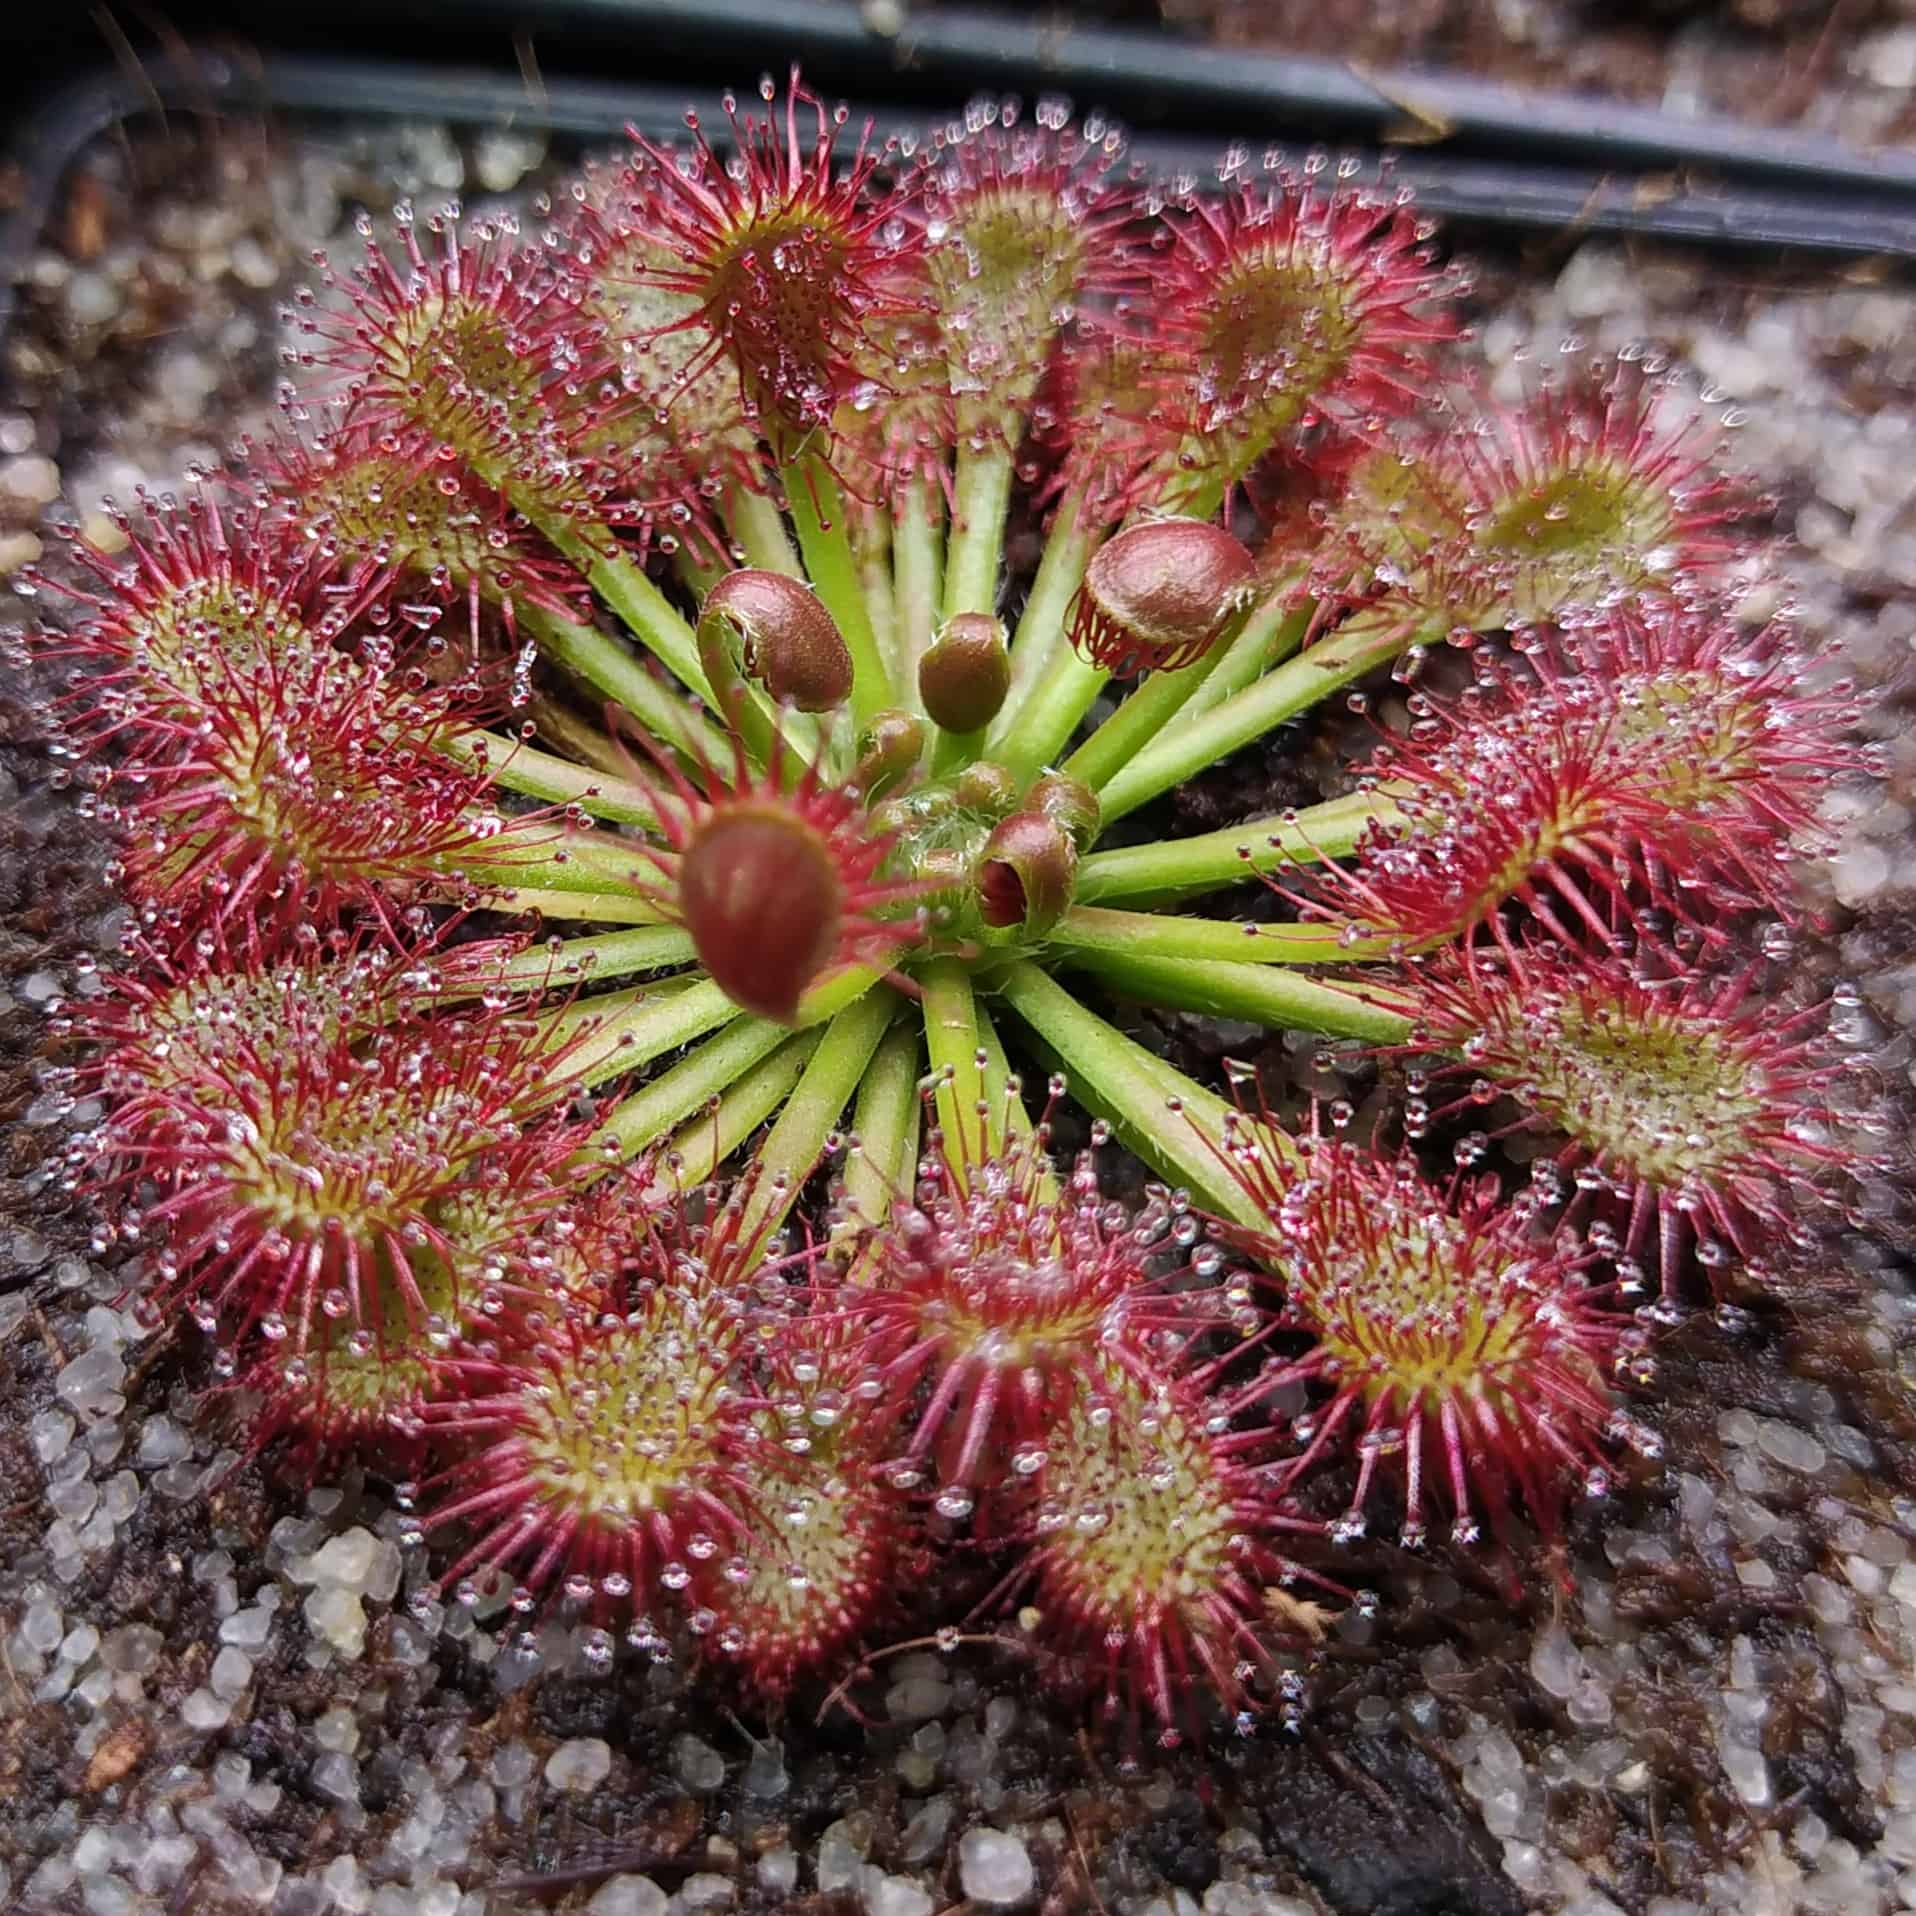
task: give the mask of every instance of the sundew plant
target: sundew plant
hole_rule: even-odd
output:
[[[148,1254],[147,1311],[192,1320],[256,1444],[310,1463],[352,1453],[394,1481],[437,1588],[577,1620],[597,1653],[689,1654],[759,1700],[835,1683],[907,1627],[1012,1636],[1068,1695],[1166,1742],[1291,1698],[1295,1647],[1352,1589],[1348,1548],[1480,1547],[1505,1569],[1656,1451],[1651,1383],[1662,1325],[1778,1288],[1844,1183],[1857,1130],[1822,1008],[1775,996],[1825,788],[1853,768],[1846,692],[1812,675],[1787,628],[1734,613],[1764,556],[1719,437],[1651,361],[1551,351],[1517,404],[1473,380],[1458,270],[1403,193],[1321,159],[1229,153],[1205,180],[1148,179],[1101,120],[991,103],[911,143],[859,137],[796,81],[672,148],[637,139],[520,220],[402,209],[288,310],[284,428],[181,499],[142,500],[112,553],[76,542],[30,649],[64,664],[53,720],[112,830],[133,929],[117,972],[71,1021],[106,1116],[72,1161],[111,1241]],[[1302,1108],[1236,1067],[1201,1083],[1166,1059],[1180,1013],[1306,1038],[1389,1094],[1362,1126],[1342,1099]],[[1322,803],[1179,836],[1179,789],[1278,752],[1317,769]],[[941,1557],[969,1595],[938,1612]]]

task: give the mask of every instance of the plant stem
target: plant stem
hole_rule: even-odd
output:
[[[1009,1059],[986,1004],[975,1001],[974,1008],[980,1036],[980,1047],[986,1054],[985,1080],[986,1095],[1003,1114],[1007,1139],[1029,1139],[1033,1126],[1024,1098],[1025,1087],[1021,1079],[1017,1094],[1011,1090],[1012,1071]]]
[[[520,622],[537,640],[543,654],[625,710],[657,741],[692,758],[718,763],[729,762],[730,754],[721,736],[666,685],[659,682],[623,643],[588,625],[569,620],[542,607],[530,604],[520,612]],[[690,628],[684,628],[694,677],[685,681],[703,699],[711,693],[698,666]],[[684,626],[674,610],[671,617]]]
[[[960,769],[978,759],[983,752],[986,736],[984,727],[964,733],[939,728],[934,732],[929,764],[932,776],[936,778]]]
[[[1107,1122],[1125,1145],[1212,1211],[1248,1224],[1259,1220],[1247,1196],[1229,1173],[1221,1153],[1234,1110],[1228,1104],[1134,1042],[1080,1002],[1039,967],[1022,960],[998,976],[999,993],[1069,1074],[1076,1099]]]
[[[859,997],[872,990],[881,982],[882,974],[864,965],[848,964],[828,973],[821,981],[812,985],[801,998],[794,1025],[799,1028],[807,1028],[827,1021]]]
[[[941,591],[942,545],[937,503],[927,479],[917,476],[907,480],[895,514],[893,539],[897,688],[908,708],[923,712],[918,690],[918,666],[935,633]]]
[[[1233,432],[1188,435],[1166,470],[1158,500],[1159,510],[1209,521],[1219,516],[1227,494],[1306,411],[1312,394],[1298,387],[1277,407],[1263,413],[1253,434]]]
[[[632,746],[618,744],[593,718],[573,709],[559,697],[539,693],[526,708],[535,734],[545,743],[542,749],[552,750],[571,760],[575,765],[624,779],[633,769],[639,755]]]
[[[549,1015],[549,1028],[557,1041],[578,1041],[567,1057],[568,1073],[586,1088],[643,1065],[740,1017],[739,1010],[711,980],[703,979],[678,991],[656,994],[640,989],[603,999],[585,999]]]
[[[820,1039],[817,1030],[791,1034],[782,1045],[709,1102],[706,1112],[691,1117],[675,1132],[662,1156],[660,1174],[647,1191],[669,1197],[674,1188],[689,1190],[705,1182],[788,1097]]]
[[[982,1048],[987,1056],[986,1075],[987,1095],[1003,1113],[1007,1143],[1029,1143],[1036,1131],[1023,1096],[1027,1088],[1021,1078],[1017,1094],[1011,1092],[1012,1073],[1006,1051],[987,1006],[981,1001],[976,1006]],[[1055,1167],[1048,1151],[1035,1155],[1037,1195],[1041,1203],[1054,1204],[1058,1196],[1058,1181]]]
[[[994,1110],[979,1059],[981,1040],[970,972],[959,960],[941,957],[932,959],[919,970],[928,1057],[935,1084],[935,1102],[945,1158],[962,1186],[969,1166],[998,1154],[1003,1146],[1002,1117]]]
[[[730,491],[725,512],[728,531],[749,566],[801,580],[805,577],[803,565],[791,541],[778,506],[764,494],[739,485]]]
[[[539,503],[507,470],[475,463],[475,471],[503,490],[512,506],[585,573],[593,588],[634,636],[697,696],[709,700],[710,690],[701,671],[693,629],[638,565],[624,555],[610,530],[602,525],[581,525]],[[600,683],[580,666],[580,675]],[[592,632],[593,628],[573,627],[578,632]],[[612,697],[621,695],[602,685]]]
[[[1135,901],[1158,905],[1201,895],[1288,866],[1348,855],[1374,823],[1391,819],[1396,807],[1384,794],[1357,791],[1291,815],[1261,818],[1186,839],[1152,842],[1091,854],[1079,867],[1075,897],[1082,902]]]
[[[434,868],[484,886],[519,886],[524,882],[555,892],[590,892],[652,900],[660,888],[660,869],[640,845],[613,835],[561,830],[549,821],[536,819],[510,823],[506,829],[459,851],[434,859]]]
[[[910,1021],[895,1022],[881,1041],[859,1085],[852,1126],[859,1148],[848,1155],[844,1173],[844,1217],[838,1236],[883,1223],[895,1198],[909,1196],[914,1188],[922,1101],[920,1089],[921,1035]]]
[[[1182,669],[1152,672],[1092,734],[1065,760],[1062,771],[1097,790],[1101,788],[1173,719],[1221,660],[1216,649]]]
[[[650,927],[663,922],[658,904],[636,895],[553,890],[487,882],[477,888],[485,892],[487,908],[513,914],[534,914],[557,921],[588,921]]]
[[[900,680],[898,626],[894,592],[891,513],[888,507],[861,505],[856,509],[853,541],[862,591],[872,623],[879,652],[885,661],[888,679],[895,692]]]
[[[1208,709],[1239,690],[1275,662],[1295,651],[1309,625],[1309,609],[1286,611],[1279,588],[1257,606],[1237,631],[1223,638],[1205,657],[1178,671],[1153,673],[1066,761],[1063,770],[1099,790],[1157,736],[1175,715]]]
[[[1305,965],[1344,962],[1388,953],[1389,939],[1367,940],[1373,950],[1342,945],[1339,926],[1322,924],[1261,925],[1084,907],[1073,908],[1047,935],[1051,943],[1075,951],[1231,963]]]
[[[954,512],[947,556],[943,612],[946,620],[963,613],[992,613],[996,609],[1002,553],[1014,471],[1013,453],[1000,436],[991,436],[980,446],[972,434],[963,434],[957,455]]]
[[[500,787],[551,804],[576,805],[592,816],[656,830],[659,821],[649,793],[634,782],[592,770],[495,733],[475,729],[454,740],[448,755],[489,773]]]
[[[1221,510],[1226,490],[1250,465],[1247,459],[1233,470],[1209,462],[1174,470],[1159,494],[1158,507],[1160,511],[1207,521],[1215,519]],[[1205,441],[1198,439],[1193,442],[1197,448],[1203,449]]]
[[[586,1042],[600,1051],[617,1050],[608,1064],[594,1053],[587,1060],[595,1083],[688,1042],[729,1019],[732,1027],[623,1100],[602,1130],[628,1155],[643,1148],[757,1066],[791,1035],[790,1027],[740,1013],[711,980],[701,979],[668,995],[620,1009],[614,1029],[593,1032]],[[803,1030],[823,1023],[874,989],[878,979],[865,967],[847,966],[813,988],[801,1002],[798,1023]],[[553,1028],[591,1016],[593,1000],[556,1017]]]
[[[835,1130],[898,1006],[898,994],[882,986],[868,991],[835,1015],[810,1057],[797,1086],[753,1158],[753,1185],[746,1201],[740,1228],[747,1243],[779,1230]]]
[[[974,431],[962,435],[956,465],[954,514],[947,552],[943,614],[945,621],[963,614],[993,614],[996,609],[1014,466],[1013,453],[1001,434],[993,434],[981,442]],[[940,730],[932,747],[931,770],[935,777],[976,760],[985,747],[988,727],[963,732]]]
[[[1300,1029],[1388,1044],[1404,1043],[1412,1031],[1411,1018],[1368,995],[1331,986],[1281,966],[1189,961],[1085,951],[1070,953],[1067,963],[1093,972],[1122,996],[1154,1006],[1245,1020],[1273,1029]]]
[[[714,705],[728,714],[732,737],[718,736],[716,756],[708,756],[700,770],[708,766],[727,774],[734,759],[734,741],[742,746],[750,763],[762,768],[770,765],[782,746],[783,764],[794,773],[813,762],[819,748],[818,722],[804,713],[776,705],[762,686],[745,678],[730,655],[721,658],[722,675],[711,680]]]
[[[781,469],[781,479],[809,578],[837,624],[853,661],[852,715],[858,726],[893,702],[890,676],[880,651],[860,583],[849,534],[847,509],[836,477],[828,463],[816,453],[802,453]]]
[[[1055,649],[1049,667],[1020,709],[1017,724],[992,754],[1023,781],[1032,778],[1058,757],[1084,716],[1110,679],[1110,673],[1068,649]]]
[[[729,716],[733,734],[751,763],[762,768],[770,764],[781,723],[756,687],[747,682],[730,658],[720,660],[722,678],[715,686],[715,697]],[[810,756],[793,749],[801,764]]]
[[[691,544],[682,543],[674,556],[673,565],[678,576],[700,602],[729,569],[728,561],[722,556],[708,553],[705,547],[694,548]]]
[[[1191,719],[1223,702],[1296,653],[1311,630],[1319,609],[1312,600],[1287,605],[1281,592],[1263,603],[1230,645],[1215,671],[1198,685],[1182,710]]]
[[[610,1147],[621,1157],[631,1158],[720,1096],[791,1039],[789,1030],[768,1020],[738,1015],[733,1007],[735,1022],[620,1102],[596,1129],[593,1153],[596,1159]]]
[[[1019,727],[1021,709],[1050,667],[1054,655],[1063,642],[1069,610],[1091,556],[1104,535],[1079,523],[1083,501],[1075,492],[1060,500],[1042,557],[1010,647],[1011,683],[1006,702],[990,731],[987,750],[995,756]]]
[[[1361,613],[1333,635],[1259,679],[1190,723],[1160,737],[1113,777],[1102,795],[1105,822],[1115,820],[1280,725],[1401,651],[1419,635],[1419,622],[1398,608]]]
[[[460,951],[450,953],[440,976],[437,1000],[451,1003],[496,990],[539,991],[676,968],[691,963],[695,954],[690,934],[674,926],[660,925],[536,945],[503,960],[487,971],[460,965]]]

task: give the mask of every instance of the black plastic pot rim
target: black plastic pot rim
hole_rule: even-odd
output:
[[[927,12],[834,0],[543,0],[535,21],[540,42],[589,39],[608,47],[634,45],[641,31],[648,54],[713,63],[736,85],[741,54],[764,65],[766,48],[803,63],[837,88],[923,95],[953,86],[1062,90],[1138,125],[1261,128],[1306,122],[1327,136],[1383,145],[1409,119],[1461,149],[1643,171],[1701,169],[1715,176],[1815,188],[1916,192],[1916,153],[1865,152],[1822,137],[1717,118],[1679,118],[1600,97],[1522,89],[1442,71],[1363,71],[1322,57],[1212,47],[1165,34],[1084,25],[1035,10],[1007,13],[944,5]],[[355,14],[386,24],[409,19],[522,33],[530,23],[521,0],[305,0],[330,21]]]
[[[762,67],[800,61],[823,87],[926,107],[969,89],[1061,90],[1143,128],[1252,131],[1303,124],[1324,138],[1378,145],[1438,136],[1457,153],[1652,173],[1698,171],[1713,178],[1823,192],[1916,193],[1916,151],[1862,151],[1821,135],[1715,117],[1679,117],[1597,96],[1544,92],[1432,69],[1367,72],[1341,60],[1206,45],[1171,33],[1097,27],[1029,6],[1006,12],[942,4],[926,12],[903,0],[540,0],[535,9],[522,0],[277,0],[267,29],[236,5],[200,0],[199,14],[242,21],[237,30],[287,53],[354,47],[363,54],[404,59],[445,50],[447,65],[508,64],[514,47],[529,47],[558,70],[639,79],[668,70],[682,83],[743,84]]]
[[[1433,73],[1362,79],[1333,62],[1224,53],[1155,36],[1076,28],[1061,33],[964,10],[914,17],[894,36],[873,32],[858,9],[811,0],[775,7],[758,0],[552,0],[540,16],[541,36],[617,31],[684,76],[670,87],[541,74],[534,89],[522,73],[297,53],[182,48],[135,67],[104,67],[70,86],[21,128],[13,144],[25,191],[0,230],[0,339],[11,319],[15,290],[70,164],[93,138],[124,122],[163,112],[231,117],[282,114],[441,120],[460,125],[513,125],[588,141],[615,137],[629,124],[663,138],[679,132],[707,64],[735,83],[741,62],[758,69],[772,48],[827,92],[874,90],[863,110],[885,130],[908,131],[949,112],[983,82],[1015,83],[1026,94],[1069,92],[1082,104],[1137,116],[1130,149],[1153,170],[1205,177],[1232,135],[1253,148],[1363,142],[1360,164],[1409,188],[1422,206],[1464,227],[1527,235],[1613,234],[1792,257],[1916,261],[1916,154],[1864,154],[1836,142],[1719,122],[1687,121],[1584,97],[1528,93]],[[504,25],[518,16],[513,0],[464,0],[458,17]],[[1432,137],[1429,144],[1393,144],[1408,114]],[[324,14],[336,23],[368,0],[332,0]],[[403,21],[413,0],[397,0],[379,16]],[[452,10],[428,9],[444,25]]]

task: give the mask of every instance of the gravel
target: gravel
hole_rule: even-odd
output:
[[[599,1889],[586,1906],[589,1916],[664,1916],[669,1900],[665,1891],[648,1877],[632,1874],[621,1874],[612,1878]]]
[[[721,1787],[726,1775],[726,1764],[723,1756],[700,1738],[693,1736],[680,1737],[674,1747],[674,1771],[686,1789],[695,1794],[708,1794]]]
[[[597,1738],[581,1738],[567,1741],[554,1750],[544,1766],[545,1781],[554,1788],[587,1795],[604,1782],[611,1769],[612,1753],[607,1743]]]
[[[1032,1892],[1037,1878],[1027,1846],[1014,1835],[991,1829],[968,1829],[959,1842],[960,1883],[967,1897],[995,1907],[1009,1907],[1022,1903]]]

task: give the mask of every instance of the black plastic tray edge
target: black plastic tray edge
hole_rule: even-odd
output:
[[[327,114],[444,120],[463,125],[517,124],[583,140],[613,137],[629,124],[665,137],[681,129],[689,82],[661,86],[549,76],[533,96],[521,76],[351,57],[236,53],[220,47],[147,61],[136,75],[107,66],[69,85],[18,130],[13,145],[23,190],[0,226],[0,342],[10,329],[19,282],[51,212],[62,176],[88,143],[117,124],[160,110],[217,115]],[[1473,156],[1449,143],[1385,149],[1394,178],[1414,191],[1421,206],[1460,224],[1506,233],[1599,233],[1828,259],[1916,261],[1916,164],[1908,181],[1874,174],[1865,192],[1846,168],[1797,165],[1788,177],[1816,184],[1763,188],[1731,181],[1619,175],[1612,166],[1524,164]],[[1323,140],[1351,81],[1323,94],[1299,83],[1277,101],[1252,89],[1243,96],[1263,101],[1255,121],[1213,122],[1259,151],[1281,131],[1294,149]],[[1161,127],[1131,133],[1131,149],[1155,169],[1203,175],[1215,167],[1224,138]],[[655,8],[669,24],[687,10],[675,0],[569,0],[569,8],[632,16]],[[893,101],[863,107],[886,129],[919,129],[927,115]],[[1023,77],[1050,91],[1062,76],[1055,60]],[[702,0],[729,18],[763,12],[751,5]],[[1213,59],[1208,53],[1169,45],[1160,50],[1167,60]],[[1076,42],[1133,42],[1139,37],[1077,32]],[[1096,84],[1074,64],[1091,104],[1104,104]],[[771,36],[763,44],[806,46],[807,34]],[[930,50],[921,44],[914,77],[922,88]],[[957,76],[945,97],[953,107],[965,89]],[[812,5],[796,15],[836,15],[840,9]],[[1544,150],[1575,148],[1568,140],[1539,140]],[[836,70],[816,76],[828,87]]]

